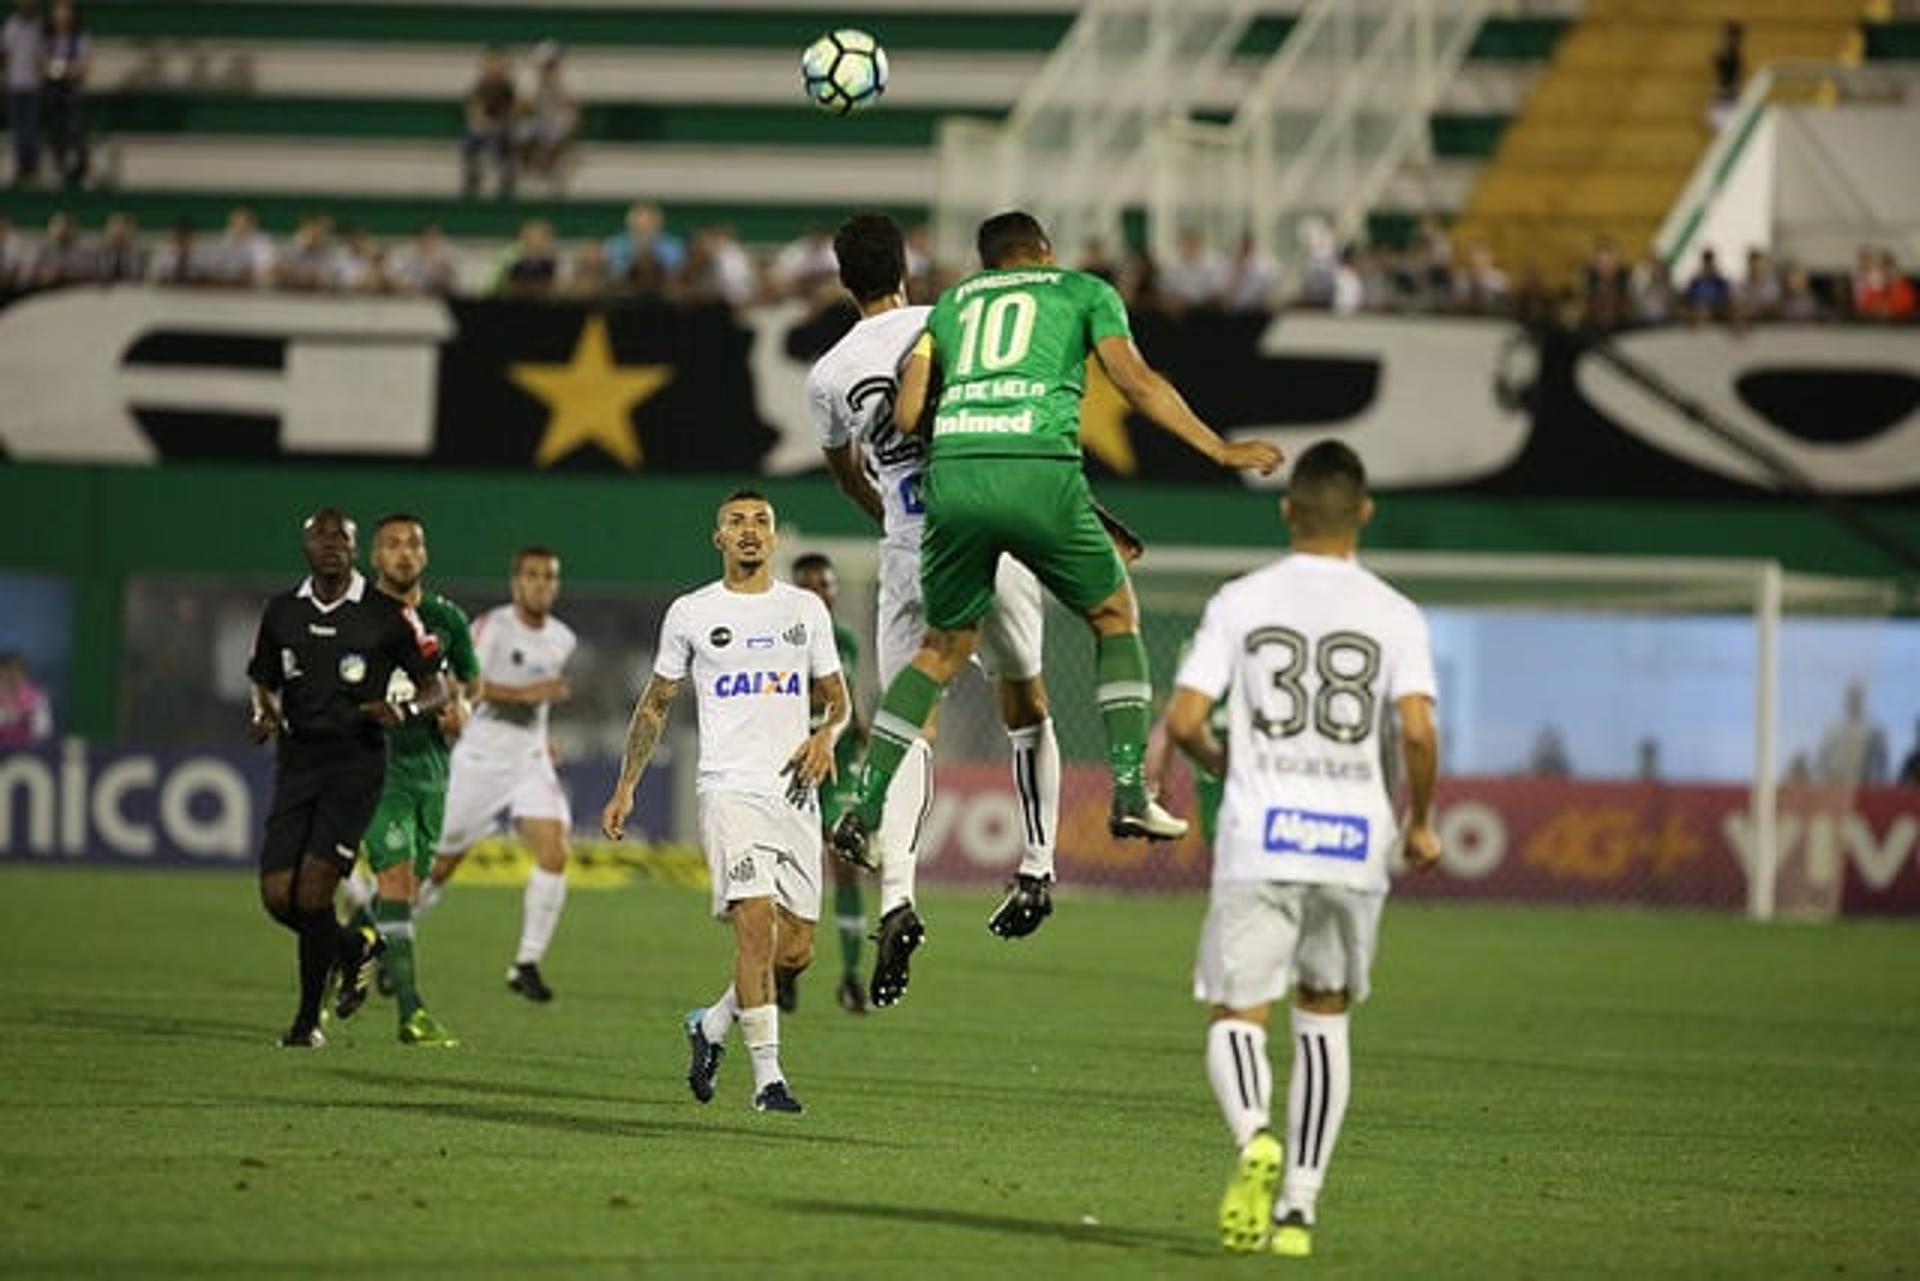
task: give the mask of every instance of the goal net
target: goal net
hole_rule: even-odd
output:
[[[1915,791],[1890,788],[1920,711],[1920,623],[1898,618],[1899,594],[1890,583],[1786,573],[1772,561],[1372,552],[1363,561],[1421,606],[1430,621],[1441,693],[1443,865],[1431,875],[1398,877],[1394,892],[1414,897],[1631,904],[1812,916],[1896,908],[1920,898]],[[1062,883],[1144,891],[1204,887],[1211,862],[1199,832],[1169,846],[1113,841],[1104,830],[1109,790],[1094,695],[1093,648],[1085,625],[1049,600],[1045,671],[1065,766],[1057,855]],[[956,883],[1004,879],[1018,861],[1024,831],[991,689],[971,670],[951,689],[942,712],[936,799],[923,830],[922,876]],[[1157,694],[1163,699],[1206,602],[1223,581],[1272,560],[1276,550],[1155,547],[1133,571]],[[843,577],[843,612],[870,638],[876,551],[869,542],[798,540],[832,553]],[[1169,770],[1164,796],[1176,813],[1193,813],[1191,777],[1183,761]],[[863,711],[878,697],[870,661],[855,692]]]

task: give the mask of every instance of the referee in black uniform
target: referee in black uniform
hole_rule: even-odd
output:
[[[310,575],[296,589],[273,597],[262,616],[248,673],[251,681],[250,735],[260,743],[278,735],[276,780],[262,851],[261,895],[268,914],[297,934],[301,999],[298,1014],[282,1045],[317,1048],[325,1043],[318,1024],[328,977],[337,966],[345,983],[365,985],[378,947],[377,935],[346,929],[334,916],[334,889],[351,867],[382,790],[386,760],[385,729],[435,712],[448,698],[436,642],[408,606],[374,589],[354,567],[357,550],[355,522],[335,508],[324,508],[305,519],[301,540]],[[418,691],[416,702],[396,706],[385,698],[394,669],[405,669]]]

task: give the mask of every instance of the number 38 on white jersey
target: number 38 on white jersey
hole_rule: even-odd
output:
[[[1387,882],[1386,857],[1398,834],[1387,770],[1392,704],[1403,697],[1435,695],[1435,683],[1427,624],[1413,603],[1352,560],[1296,554],[1225,585],[1211,600],[1176,683],[1228,703],[1228,774],[1215,849],[1214,881],[1282,880],[1384,890]]]

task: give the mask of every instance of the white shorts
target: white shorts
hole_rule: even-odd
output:
[[[1044,610],[1043,589],[1033,573],[1013,557],[1002,555],[996,574],[996,603],[983,620],[975,659],[989,679],[1028,680],[1042,671]],[[908,663],[921,646],[926,627],[920,580],[919,550],[885,545],[881,553],[877,624],[877,653],[879,680],[883,690]]]
[[[1345,991],[1354,1004],[1366,999],[1385,893],[1297,882],[1225,882],[1213,886],[1194,973],[1194,995],[1199,1001],[1234,1009],[1246,1009],[1280,1000],[1295,985],[1322,992]]]
[[[735,900],[770,897],[794,916],[810,922],[819,920],[821,899],[822,845],[821,819],[817,807],[798,808],[783,799],[739,792],[704,792],[699,799],[700,829],[712,886],[713,915],[724,918]]]
[[[500,820],[545,819],[558,820],[564,828],[571,828],[570,802],[548,755],[520,756],[503,760],[476,753],[463,753],[456,749],[453,755],[442,830],[437,849],[442,854],[462,853],[500,828]]]

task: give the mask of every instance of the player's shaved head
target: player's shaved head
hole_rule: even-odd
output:
[[[327,506],[315,510],[303,520],[302,529],[303,534],[311,534],[324,527],[336,527],[343,529],[349,541],[357,541],[357,526],[355,521],[338,507]]]
[[[833,242],[841,282],[858,303],[866,304],[893,295],[902,288],[906,273],[905,241],[901,230],[892,218],[880,213],[859,213],[840,225]]]
[[[1317,442],[1298,457],[1290,473],[1285,504],[1286,517],[1296,539],[1351,539],[1371,516],[1372,504],[1368,494],[1364,463],[1353,449],[1336,439]]]
[[[1031,214],[1016,210],[998,214],[983,221],[977,232],[976,246],[982,266],[991,269],[1019,263],[1052,261],[1052,243],[1041,225]]]

